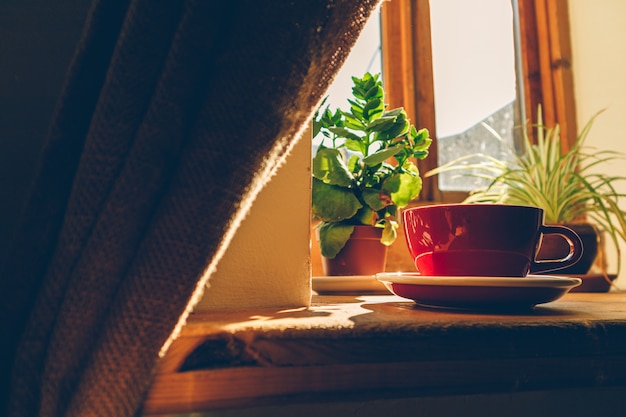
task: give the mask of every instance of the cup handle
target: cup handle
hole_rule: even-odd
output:
[[[563,237],[569,244],[570,248],[569,253],[565,258],[559,259],[538,261],[534,258],[531,264],[530,271],[531,274],[558,270],[563,269],[572,265],[579,261],[583,253],[583,246],[582,241],[578,234],[571,229],[560,225],[542,225],[539,232],[543,235],[554,234]]]

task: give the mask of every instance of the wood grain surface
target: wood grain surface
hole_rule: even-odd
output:
[[[458,312],[420,308],[411,302],[395,296],[333,296],[315,297],[309,309],[270,309],[194,314],[162,361],[145,404],[144,414],[193,412],[220,408],[273,404],[314,399],[396,397],[470,393],[489,393],[562,388],[626,386],[626,293],[575,293],[523,313]]]

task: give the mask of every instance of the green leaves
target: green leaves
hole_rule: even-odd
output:
[[[364,120],[373,120],[383,112],[384,106],[383,101],[379,98],[374,98],[368,100],[363,108],[362,114]]]
[[[400,208],[407,206],[412,200],[418,196],[422,186],[422,179],[420,178],[418,169],[412,162],[406,162],[404,172],[394,174],[385,181],[383,185],[383,190],[389,193],[392,203]]]
[[[383,116],[374,120],[367,125],[366,129],[371,132],[379,132],[384,131],[389,129],[393,126],[396,121],[397,117],[395,116]]]
[[[325,222],[337,222],[351,218],[356,215],[359,209],[363,206],[355,195],[353,191],[348,188],[327,184],[319,180],[314,178],[312,185],[312,210],[315,217]]]
[[[385,194],[381,195],[381,190],[371,188],[362,190],[362,197],[368,207],[373,211],[379,211],[383,209],[391,203],[390,199],[385,197]],[[375,219],[371,219],[373,220],[368,223],[363,224],[374,224]]]
[[[385,222],[383,231],[381,239],[381,243],[387,246],[391,245],[397,237],[397,230],[399,226],[395,220],[389,220]]]
[[[345,244],[352,234],[354,229],[354,225],[347,225],[339,223],[322,223],[318,229],[321,253],[325,257],[330,259],[334,258],[345,245]]]
[[[344,162],[342,154],[337,149],[320,149],[313,160],[312,168],[313,170],[313,177],[328,184],[338,185],[344,187],[351,187],[353,182],[353,177]]]
[[[339,137],[351,139],[356,141],[360,141],[362,138],[356,134],[346,128],[342,127],[329,127],[328,130],[330,131],[334,134]]]
[[[394,156],[398,153],[404,148],[404,144],[400,144],[385,148],[380,150],[375,153],[363,158],[363,163],[367,165],[372,166],[380,164],[386,160]]]
[[[413,157],[417,159],[424,159],[428,154],[428,150],[433,140],[429,137],[429,133],[427,129],[423,128],[417,131],[414,126],[411,126],[409,132],[409,137],[412,143],[412,149]]]
[[[427,156],[431,140],[426,129],[417,130],[409,121],[406,112],[402,107],[386,111],[381,76],[367,73],[361,78],[353,77],[352,98],[348,100],[350,110],[318,110],[314,124],[314,133],[322,137],[323,141],[313,160],[313,173],[312,196],[314,217],[321,220],[320,239],[323,255],[334,254],[336,249],[342,247],[353,225],[376,225],[383,228],[382,244],[390,244],[395,240],[398,224],[395,218],[398,209],[405,206],[419,195],[422,185],[417,168],[411,159],[422,159]]]
[[[395,116],[393,112],[385,113],[385,116],[394,118],[393,123],[388,127],[386,129],[377,131],[375,138],[375,140],[385,143],[393,142],[397,138],[407,133],[410,126],[407,116],[404,110],[402,110],[396,114]]]

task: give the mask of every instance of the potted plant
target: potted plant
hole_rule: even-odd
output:
[[[402,107],[389,110],[384,100],[384,90],[378,74],[367,73],[361,78],[353,77],[352,97],[349,101],[349,110],[331,110],[323,103],[314,120],[313,136],[322,138],[312,162],[312,213],[315,220],[319,220],[317,234],[326,275],[362,275],[383,272],[379,265],[377,270],[367,271],[362,268],[373,255],[359,253],[366,259],[354,262],[345,260],[349,239],[363,233],[375,233],[375,247],[385,248],[396,239],[398,210],[417,197],[422,187],[422,180],[414,160],[426,158],[431,141],[427,129],[418,130],[408,121],[406,112]],[[341,265],[333,267],[328,266],[328,260],[335,260]]]
[[[458,171],[464,174],[487,180],[488,184],[475,190],[465,199],[465,203],[497,203],[534,206],[544,209],[546,223],[565,224],[581,235],[587,259],[559,273],[585,275],[593,263],[599,248],[602,255],[602,245],[598,246],[601,236],[605,235],[610,238],[618,255],[617,272],[621,269],[620,252],[620,242],[626,242],[626,212],[620,208],[618,201],[623,194],[616,192],[615,182],[626,180],[626,177],[605,175],[596,171],[603,164],[623,158],[622,154],[610,150],[599,151],[586,148],[585,142],[597,114],[589,120],[570,149],[562,152],[559,124],[549,128],[543,124],[542,114],[539,106],[537,124],[523,128],[524,154],[520,155],[507,145],[510,155],[501,159],[482,154],[474,154],[461,157],[425,174],[429,176],[442,172]],[[554,256],[542,251],[558,250],[558,240],[544,243],[538,259],[547,259]],[[536,143],[531,142],[528,127],[534,128]],[[602,261],[602,277],[608,279],[605,265]],[[485,125],[498,140],[502,140],[493,129]],[[607,291],[610,285],[604,285]]]

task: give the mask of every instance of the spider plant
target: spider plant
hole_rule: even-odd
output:
[[[536,143],[532,142],[527,128],[523,129],[524,154],[520,155],[511,147],[506,145],[510,158],[500,159],[485,154],[472,154],[454,160],[425,174],[430,176],[443,172],[457,171],[461,174],[484,179],[489,184],[472,192],[463,202],[470,203],[497,203],[540,207],[545,211],[545,223],[567,223],[588,222],[594,224],[598,230],[609,236],[618,254],[618,273],[621,267],[619,242],[626,242],[626,212],[619,207],[619,198],[625,195],[616,191],[615,182],[626,180],[626,177],[606,175],[597,171],[603,164],[625,159],[623,154],[609,150],[591,150],[584,145],[595,119],[601,112],[594,115],[584,127],[569,150],[563,152],[559,125],[548,127],[543,124],[542,112],[539,107],[536,125],[529,125],[535,132]],[[484,125],[498,140],[503,141],[499,135],[488,126]]]

